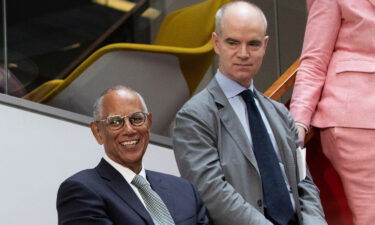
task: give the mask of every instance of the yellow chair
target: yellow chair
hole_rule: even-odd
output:
[[[211,41],[211,36],[214,26],[216,11],[224,4],[232,0],[209,0],[192,6],[178,10],[167,16],[161,25],[154,45],[125,43],[113,44],[101,48],[89,57],[64,80],[55,80],[47,82],[23,97],[33,101],[45,103],[79,113],[91,115],[93,101],[103,90],[115,84],[121,84],[131,87],[142,94],[157,120],[166,120],[153,125],[153,132],[160,132],[166,129],[177,110],[193,94],[212,61],[214,53]]]

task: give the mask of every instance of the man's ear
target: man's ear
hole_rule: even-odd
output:
[[[98,143],[98,144],[102,145],[104,142],[102,135],[100,133],[100,129],[97,123],[95,122],[91,122],[90,125],[91,130]]]
[[[268,47],[269,36],[265,36],[264,39],[264,48],[266,51],[267,45]]]
[[[152,123],[152,113],[148,113],[147,118],[148,123],[148,127],[150,130]]]
[[[212,38],[212,42],[214,49],[215,53],[219,55],[219,50],[218,46],[219,44],[219,40],[218,35],[214,32],[213,31],[212,36],[211,40]]]

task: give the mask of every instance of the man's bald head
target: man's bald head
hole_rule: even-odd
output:
[[[222,21],[228,16],[241,14],[242,13],[247,14],[247,16],[251,15],[253,19],[260,19],[264,27],[264,34],[266,33],[267,27],[267,21],[265,16],[263,12],[259,7],[252,3],[244,1],[236,1],[226,4],[219,9],[216,14],[215,32],[219,37],[222,33],[223,25]]]
[[[93,116],[94,120],[98,120],[101,119],[102,113],[103,102],[104,96],[113,91],[123,90],[124,91],[137,95],[141,103],[143,108],[144,108],[144,112],[148,112],[148,110],[144,100],[142,96],[137,92],[125,86],[119,85],[115,85],[117,86],[111,87],[109,88],[104,91],[103,92],[94,103],[93,112]]]

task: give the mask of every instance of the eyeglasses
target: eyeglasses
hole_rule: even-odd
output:
[[[105,123],[106,126],[112,130],[116,130],[120,129],[124,126],[125,122],[125,118],[128,118],[131,125],[134,126],[140,126],[144,124],[146,122],[148,113],[142,112],[135,112],[129,116],[119,115],[113,115],[108,117],[104,119],[95,121],[96,122],[98,123],[101,122]]]

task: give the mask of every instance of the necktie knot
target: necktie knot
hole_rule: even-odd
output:
[[[131,183],[138,188],[140,188],[141,189],[146,187],[150,185],[149,184],[146,180],[146,179],[139,175],[136,175],[133,179]]]
[[[240,94],[243,99],[246,103],[249,103],[254,102],[254,94],[251,90],[247,89],[243,91]]]

